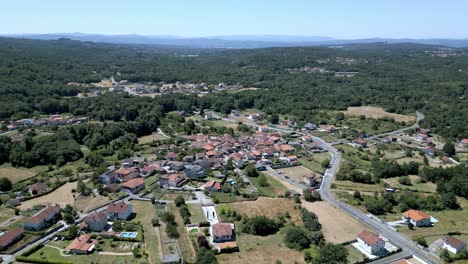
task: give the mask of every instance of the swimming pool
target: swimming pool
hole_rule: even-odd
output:
[[[138,232],[122,232],[121,234],[120,232],[120,237],[125,238],[134,238],[136,237]]]

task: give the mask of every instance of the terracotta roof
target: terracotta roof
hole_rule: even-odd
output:
[[[169,181],[175,182],[176,183],[185,178],[185,175],[181,174],[172,174],[168,176]]]
[[[107,219],[107,215],[108,216],[106,212],[98,212],[100,213],[95,213],[88,215],[84,221],[87,222],[100,222],[103,218]]]
[[[213,235],[218,237],[225,236],[232,236],[233,232],[231,223],[217,223],[212,226],[213,231]]]
[[[467,144],[468,144],[468,138],[465,139],[464,140],[463,138],[462,143]]]
[[[144,185],[144,180],[141,178],[137,178],[133,179],[129,181],[122,184],[123,187],[132,189],[141,185]]]
[[[25,223],[33,223],[38,224],[44,222],[46,218],[50,215],[54,214],[54,215],[59,213],[60,211],[60,207],[57,203],[56,205],[51,205],[47,206],[38,212],[28,219],[27,219]]]
[[[123,167],[120,168],[114,172],[115,174],[122,175],[127,175],[133,172],[131,171],[133,170],[129,170]]]
[[[424,212],[411,209],[407,211],[402,214],[405,218],[409,218],[416,222],[425,219],[430,219],[430,216]]]
[[[285,144],[284,144],[280,146],[281,151],[291,151],[295,150],[295,148],[289,145]]]
[[[90,240],[91,236],[89,235],[82,235],[79,237],[74,239],[69,245],[66,249],[67,250],[78,250],[87,251],[91,248],[92,244],[87,242]]]
[[[47,192],[47,186],[43,183],[36,183],[34,184],[29,186],[29,189],[32,191],[37,192],[35,193],[39,194]]]
[[[217,189],[217,190],[221,189],[221,183],[216,181],[209,181],[205,183],[204,186],[206,188],[210,188]]]
[[[383,241],[379,236],[369,231],[365,230],[363,230],[358,234],[358,238],[359,238],[365,242],[367,244],[371,246],[376,245],[379,241]]]
[[[115,202],[117,203],[113,203],[109,204],[107,211],[110,213],[123,213],[127,212],[129,205],[127,203],[123,202]]]
[[[17,227],[17,228],[12,229],[4,233],[0,236],[0,248],[4,248],[10,244],[20,236],[23,234],[23,230],[21,228]]]
[[[455,248],[460,248],[464,246],[465,244],[461,241],[451,236],[447,236],[444,238],[444,242],[449,245]]]
[[[238,246],[236,241],[228,241],[230,242],[225,242],[219,243],[217,244],[220,249],[235,248],[239,247]]]
[[[405,259],[401,259],[395,262],[390,263],[392,264],[411,264],[411,262],[410,262]]]

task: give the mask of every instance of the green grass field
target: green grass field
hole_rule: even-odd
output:
[[[159,133],[153,133],[153,134],[146,136],[145,136],[138,138],[138,144],[142,145],[151,143],[154,141],[161,141],[169,138]]]
[[[187,205],[191,214],[190,220],[191,218],[191,223],[199,223],[205,221],[206,221],[203,210],[202,209],[200,204],[189,204]]]
[[[148,254],[148,258],[150,263],[159,263],[161,260],[161,256],[158,255],[159,249],[158,251],[159,244],[160,246],[158,239],[157,230],[152,226],[151,221],[156,215],[156,211],[154,207],[155,206],[148,202],[138,201],[132,201],[133,209],[136,214],[135,221],[140,221],[143,227],[144,232],[145,236],[145,243]]]
[[[258,181],[259,178],[257,176],[256,178],[250,177],[250,179],[252,182],[263,195],[270,197],[276,197],[280,195],[283,195],[287,189],[287,188],[283,187],[285,186],[268,174],[263,174],[265,175],[269,184],[268,186],[264,187],[259,186]]]

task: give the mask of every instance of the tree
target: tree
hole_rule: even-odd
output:
[[[100,166],[103,162],[104,164],[104,159],[102,155],[101,155],[95,151],[92,151],[86,158],[86,160],[87,164],[92,165],[90,166],[96,167]]]
[[[174,214],[173,214],[170,212],[165,212],[161,214],[161,220],[166,223],[175,223],[175,218]]]
[[[408,228],[409,230],[413,230],[414,226],[414,224],[410,222],[408,224]]]
[[[424,155],[423,160],[424,165],[427,165],[425,166],[429,165],[429,163],[428,159],[426,155]]]
[[[311,202],[313,202],[321,200],[320,193],[317,191],[313,191],[309,189],[305,189],[303,192],[304,201],[305,200]]]
[[[63,210],[62,212],[63,216],[63,220],[68,223],[70,223],[74,222],[74,219],[77,213],[75,208],[72,206],[68,204],[67,204]]]
[[[260,174],[259,178],[258,176],[257,184],[261,187],[268,187],[269,185],[269,183],[265,175],[264,174]]]
[[[359,191],[355,191],[353,194],[353,198],[357,200],[361,200],[362,199],[361,194]]]
[[[12,185],[11,181],[7,178],[6,177],[2,177],[1,179],[0,177],[0,191],[7,192],[5,191],[10,191],[12,189]]]
[[[79,229],[78,226],[74,225],[70,225],[67,231],[67,236],[69,239],[73,239],[77,237]]]
[[[185,199],[180,195],[176,197],[174,201],[177,207],[179,207],[184,204],[185,204]]]
[[[415,239],[416,243],[417,243],[422,246],[424,247],[428,247],[427,241],[426,241],[424,237],[418,237]]]
[[[307,230],[302,227],[296,226],[295,226],[288,228],[288,229],[284,238],[284,241],[287,247],[290,248],[294,249],[299,250],[299,251],[309,247],[311,243],[309,239],[307,234]]]
[[[254,165],[249,165],[245,168],[245,172],[248,177],[258,177],[259,175],[259,174],[257,170]]]
[[[456,153],[455,146],[453,142],[451,141],[449,141],[445,143],[442,149],[442,150],[447,156],[451,157],[455,155]]]
[[[241,227],[242,232],[251,234],[255,235],[264,236],[276,233],[279,229],[282,226],[273,220],[264,216],[256,216],[249,219],[245,219]]]
[[[403,176],[399,178],[398,181],[400,184],[410,186],[412,185],[411,180],[408,176]]]
[[[279,115],[275,113],[271,115],[270,118],[270,122],[273,124],[278,124],[279,122]]]
[[[331,243],[327,243],[321,247],[318,251],[318,254],[316,258],[314,258],[314,263],[326,264],[347,263],[347,259],[348,253],[345,247],[341,245],[335,245]]]
[[[176,225],[172,223],[167,223],[166,226],[165,231],[168,236],[175,239],[179,237],[179,233],[178,233]]]
[[[326,158],[328,159],[324,159],[321,163],[322,167],[327,168],[328,167],[330,163],[330,159]]]
[[[196,263],[199,264],[217,264],[218,262],[213,251],[207,249],[203,247],[201,247],[197,253]]]
[[[444,208],[453,209],[459,209],[460,207],[460,206],[457,201],[456,195],[452,193],[442,193],[441,196],[441,200],[444,207]]]
[[[445,263],[449,263],[453,262],[453,259],[450,254],[448,250],[447,249],[443,249],[440,254],[440,257]]]

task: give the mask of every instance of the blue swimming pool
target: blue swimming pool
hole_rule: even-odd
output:
[[[121,234],[120,232],[120,237],[125,238],[135,238],[137,236],[137,232],[122,232]]]

